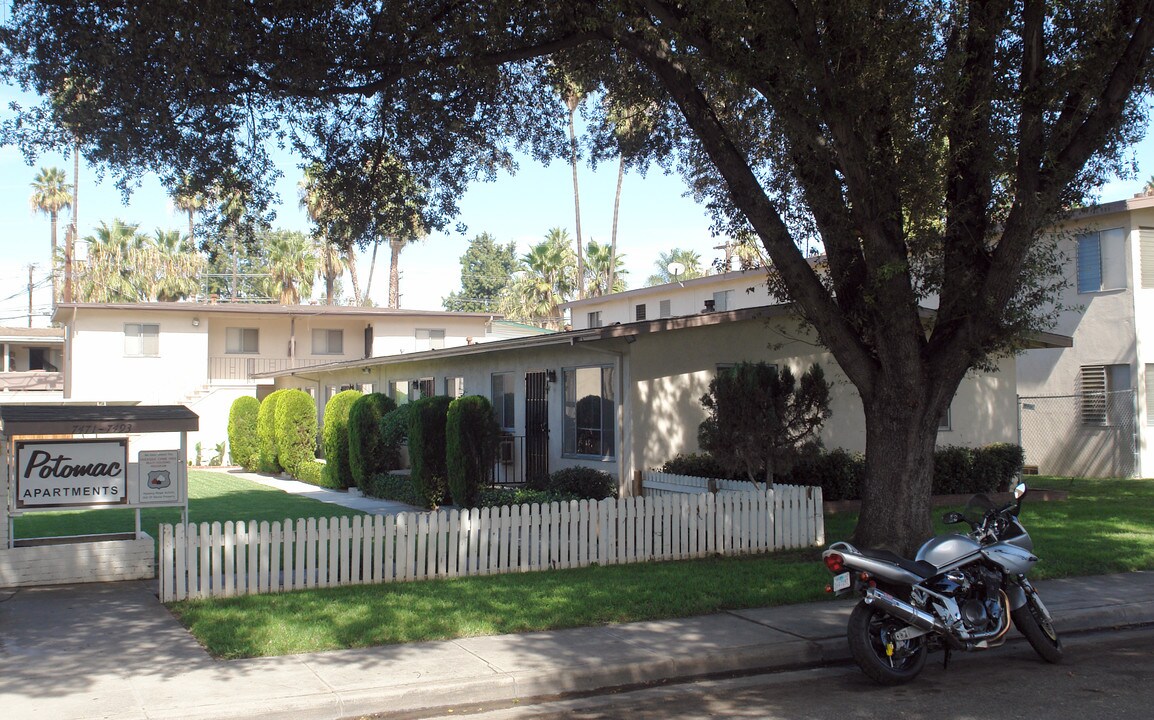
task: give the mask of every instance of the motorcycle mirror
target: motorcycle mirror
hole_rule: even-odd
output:
[[[1027,490],[1027,485],[1023,482],[1019,482],[1014,488],[1013,492],[1015,499],[1021,499],[1025,494]]]
[[[943,515],[942,520],[943,524],[956,524],[964,521],[964,516],[958,512],[948,512]]]

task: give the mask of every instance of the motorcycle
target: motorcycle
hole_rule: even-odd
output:
[[[969,523],[971,532],[943,534],[926,541],[912,560],[885,550],[859,549],[847,542],[833,543],[823,554],[823,561],[835,577],[827,589],[837,595],[858,594],[862,598],[850,615],[847,632],[851,656],[866,675],[885,686],[911,682],[924,668],[928,651],[943,649],[947,668],[952,650],[975,651],[1001,646],[1012,623],[1041,657],[1052,664],[1062,661],[1062,646],[1049,612],[1025,575],[1039,559],[1033,554],[1033,542],[1018,518],[1027,486],[1021,482],[1014,490],[1014,500],[999,508],[984,494],[975,495],[962,512],[949,512],[942,518],[945,524]]]

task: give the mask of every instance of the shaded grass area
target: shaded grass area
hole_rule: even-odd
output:
[[[337,588],[279,594],[173,603],[171,609],[213,655],[230,659],[410,642],[670,618],[820,599],[829,574],[807,552],[782,556],[762,556],[585,568],[544,572]]]
[[[214,656],[229,658],[264,656],[410,642],[684,617],[728,610],[816,601],[829,597],[823,591],[830,576],[820,561],[820,548],[766,555],[604,567],[314,590],[280,594],[173,603],[171,609]],[[1023,520],[1042,559],[1033,575],[1036,579],[1154,569],[1154,481],[1031,479],[1033,485],[1070,492],[1068,501],[1024,504]],[[826,543],[851,537],[857,515],[841,513],[826,516]]]
[[[189,470],[189,518],[192,523],[236,520],[272,521],[313,517],[350,517],[363,513],[350,509],[287,493],[223,472]],[[117,508],[94,510],[30,512],[14,520],[16,538],[55,537],[130,532],[135,528],[134,510]],[[145,508],[141,512],[141,529],[154,538],[159,538],[159,525],[180,523],[180,508]]]

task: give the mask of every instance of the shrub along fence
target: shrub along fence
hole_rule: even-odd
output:
[[[708,555],[735,555],[825,544],[820,488],[776,485],[773,489],[740,493],[639,497],[376,516],[251,523],[239,522],[163,525],[160,529],[160,596],[162,601],[275,592],[320,587],[402,581],[704,557]]]

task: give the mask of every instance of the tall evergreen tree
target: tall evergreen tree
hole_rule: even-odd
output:
[[[461,269],[460,276],[461,291],[455,291],[441,301],[445,310],[456,312],[496,312],[501,291],[509,284],[511,277],[518,267],[515,244],[511,242],[502,246],[493,235],[486,232],[474,237],[460,260]]]

